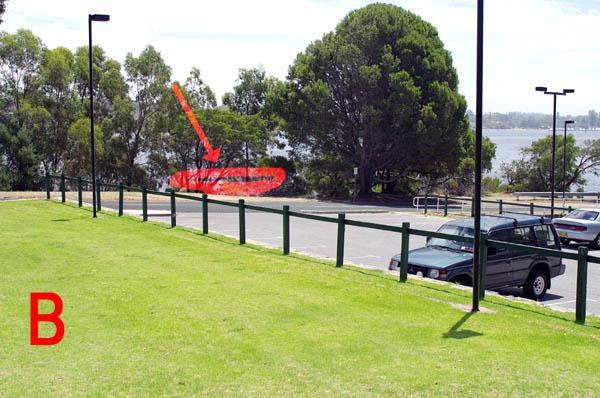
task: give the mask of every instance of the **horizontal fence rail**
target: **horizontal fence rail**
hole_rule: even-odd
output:
[[[422,209],[424,214],[427,214],[429,210],[435,209],[438,212],[443,211],[443,215],[447,216],[450,209],[459,208],[461,212],[469,208],[472,216],[473,214],[473,198],[467,197],[446,196],[434,195],[427,195],[420,197],[413,197],[413,205],[417,210]],[[511,202],[500,199],[494,200],[486,199],[482,199],[480,203],[495,205],[498,214],[511,213],[519,213],[506,210],[505,206],[510,206],[522,208],[527,211],[531,215],[535,214],[536,209],[545,210],[549,210],[553,207],[546,205],[541,205],[533,203]],[[566,212],[570,212],[573,210],[572,206],[566,207],[554,206],[555,210]],[[435,203],[429,203],[432,199]]]
[[[205,194],[199,196],[175,192],[174,190],[164,191],[149,190],[144,187],[136,187],[120,184],[112,184],[97,182],[97,210],[101,210],[100,186],[118,189],[118,215],[123,216],[124,191],[141,193],[143,222],[148,220],[148,210],[147,195],[156,195],[170,198],[170,212],[171,226],[176,227],[176,198],[201,202],[202,206],[202,233],[208,235],[208,203],[238,208],[239,214],[239,244],[246,244],[246,209],[250,210],[282,215],[283,237],[283,254],[288,255],[290,251],[290,217],[293,217],[337,224],[336,266],[343,267],[344,255],[345,227],[350,226],[397,233],[401,234],[401,243],[399,280],[404,283],[407,279],[409,260],[409,244],[411,235],[429,238],[437,238],[466,243],[474,243],[473,237],[448,234],[411,228],[409,223],[403,222],[401,227],[347,219],[345,213],[339,213],[337,218],[292,211],[285,204],[282,209],[246,204],[243,198],[234,203],[210,198]],[[481,260],[480,285],[485,286],[486,253],[489,247],[501,248],[543,256],[574,260],[578,262],[577,275],[576,322],[585,324],[586,308],[587,276],[588,262],[600,264],[600,257],[589,256],[587,247],[580,247],[578,253],[571,253],[549,248],[535,247],[490,239],[482,232],[480,243]],[[66,202],[66,181],[77,183],[78,205],[82,207],[82,190],[84,185],[91,186],[92,182],[79,177],[70,177],[63,175],[48,175],[46,177],[46,198],[50,199],[54,179],[58,179],[62,202]],[[486,200],[481,202],[498,203],[501,215],[505,204],[532,207],[528,204]],[[449,200],[464,200],[464,198],[431,196],[431,198],[443,198],[446,215]],[[481,299],[485,298],[485,288],[477,292]],[[536,206],[545,208],[549,206]],[[427,212],[427,204],[424,211]]]

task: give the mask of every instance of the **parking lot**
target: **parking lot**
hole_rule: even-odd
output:
[[[425,216],[409,209],[386,206],[362,206],[324,202],[298,202],[291,205],[291,210],[335,217],[336,212],[346,212],[347,219],[399,226],[404,222],[410,222],[412,228],[434,231],[449,219],[434,215]],[[346,226],[345,249],[345,262],[376,269],[387,269],[390,257],[400,252],[401,234],[374,230],[351,226]],[[335,260],[337,224],[329,223],[290,217],[290,247],[292,251],[322,258]],[[278,215],[246,210],[246,233],[247,241],[274,247],[281,247],[283,238],[282,217]],[[576,261],[565,260],[566,273],[552,280],[552,287],[545,296],[543,304],[554,309],[574,311],[576,294]],[[209,231],[238,238],[238,208],[209,204]],[[177,199],[177,224],[201,229],[202,225],[201,203],[188,201]],[[600,315],[600,266],[591,262],[588,267],[587,310],[590,314]],[[150,220],[155,221],[169,222],[168,212],[169,206],[168,202],[149,202]],[[425,244],[425,237],[410,236],[410,249],[417,248]],[[140,215],[140,202],[126,202],[124,207],[127,211]],[[501,290],[500,294],[521,296],[521,289],[513,288]],[[262,202],[261,206],[281,208],[282,202]],[[114,209],[117,207],[115,202],[104,202],[103,206]],[[577,249],[575,245],[563,249],[574,253]],[[600,251],[591,250],[590,254],[600,255]]]

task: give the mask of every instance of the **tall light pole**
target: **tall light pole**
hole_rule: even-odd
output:
[[[567,125],[569,124],[573,124],[576,122],[572,120],[565,120],[564,125],[563,149],[563,174],[562,178],[563,192],[563,209],[565,206],[565,201],[566,181],[566,167],[567,139]]]
[[[556,109],[557,97],[558,95],[565,96],[570,93],[574,93],[576,91],[573,89],[565,89],[561,92],[552,92],[548,91],[546,87],[539,87],[539,86],[534,89],[537,91],[543,92],[545,94],[553,96],[553,124],[552,147],[552,159],[550,179],[551,189],[551,218],[554,218],[554,208],[555,186],[555,162],[556,140]]]
[[[91,153],[92,185],[93,207],[93,218],[97,217],[96,210],[97,212],[96,201],[96,184],[95,161],[95,150],[94,127],[94,118],[93,95],[93,71],[92,38],[92,21],[101,22],[109,21],[110,17],[109,15],[101,14],[88,14],[88,23],[89,45],[88,49],[89,71],[89,84],[90,106],[90,125],[91,147]]]
[[[472,312],[479,312],[479,290],[486,288],[480,285],[480,247],[481,225],[481,191],[482,169],[482,122],[483,80],[483,45],[484,33],[483,29],[484,17],[484,0],[478,0],[477,5],[477,45],[476,68],[476,98],[475,159],[475,175],[474,210],[474,222],[473,263],[473,285]]]

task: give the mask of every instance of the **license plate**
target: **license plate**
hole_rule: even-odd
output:
[[[565,237],[569,236],[567,234],[567,232],[559,231],[559,233],[558,233],[560,237]]]

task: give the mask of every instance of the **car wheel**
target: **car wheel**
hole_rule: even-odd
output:
[[[538,301],[544,296],[547,290],[549,283],[549,279],[547,274],[544,270],[536,269],[529,276],[526,282],[523,286],[525,298],[526,297],[533,300]]]
[[[571,242],[570,241],[569,239],[561,238],[560,240],[563,245],[567,245]]]
[[[600,249],[600,234],[598,234],[598,235],[595,239],[595,240],[591,242],[591,248],[596,249]]]

